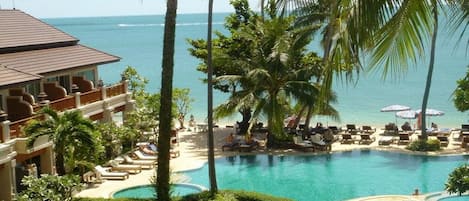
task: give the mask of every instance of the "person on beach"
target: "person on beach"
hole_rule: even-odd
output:
[[[141,145],[139,148],[141,152],[147,155],[155,155],[158,153],[150,149],[148,145]]]
[[[409,122],[406,121],[401,127],[402,130],[405,131],[411,131],[412,129]]]
[[[411,195],[416,196],[417,196],[421,193],[419,193],[419,189],[417,188],[413,191],[415,192]]]

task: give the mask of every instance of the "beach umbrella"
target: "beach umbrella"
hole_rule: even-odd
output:
[[[427,108],[426,111],[426,116],[443,116],[444,114],[444,112],[439,110]],[[418,114],[420,114],[421,113],[421,109],[420,109],[415,112]]]
[[[411,108],[407,106],[401,105],[390,105],[385,107],[380,110],[382,112],[390,112],[403,111],[410,110]]]
[[[410,110],[410,107],[402,105],[390,105],[385,107],[380,110],[382,112],[392,112],[403,111]],[[395,119],[396,125],[397,123],[397,116]]]
[[[395,116],[403,119],[413,119],[417,118],[417,114],[416,111],[412,110],[408,110],[404,111],[399,111],[395,113]]]
[[[416,119],[417,118],[417,114],[416,111],[412,110],[407,110],[405,111],[399,111],[395,113],[395,116],[403,119],[409,119],[410,121],[411,126],[412,125],[412,121],[411,121],[412,119]]]
[[[444,112],[439,110],[428,108],[427,107],[425,115],[428,116],[443,116],[444,114]],[[420,114],[422,110],[420,109],[415,111],[417,112],[415,113]],[[431,121],[427,122],[427,123],[431,123],[429,122]],[[420,123],[420,118],[419,121]]]

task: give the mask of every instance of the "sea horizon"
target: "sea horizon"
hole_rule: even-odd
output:
[[[153,93],[159,91],[161,79],[161,64],[164,22],[164,15],[137,15],[131,16],[52,18],[46,18],[42,20],[79,39],[81,44],[118,56],[123,59],[119,62],[99,66],[99,77],[106,83],[118,82],[120,75],[127,65],[135,67],[139,74],[150,80],[146,90]],[[425,55],[425,59],[421,59],[409,68],[407,73],[393,78],[382,79],[380,71],[374,72],[361,72],[360,76],[355,76],[356,82],[347,84],[338,77],[334,82],[333,88],[338,97],[338,103],[333,105],[339,112],[342,120],[338,122],[326,117],[318,116],[312,119],[311,126],[320,121],[325,125],[345,126],[345,124],[370,125],[382,129],[386,123],[394,122],[400,125],[407,121],[415,124],[416,120],[396,119],[393,112],[380,112],[381,108],[389,105],[398,104],[408,106],[415,110],[420,108],[426,79],[429,55]],[[436,59],[428,107],[443,111],[444,116],[430,117],[427,121],[436,123],[442,128],[459,128],[464,123],[469,123],[467,113],[458,112],[454,106],[451,95],[456,86],[456,80],[464,77],[469,63],[464,45],[456,46],[457,37],[441,31],[437,43]],[[197,14],[177,14],[174,78],[173,86],[180,88],[189,88],[191,92],[191,97],[195,99],[191,110],[187,115],[186,122],[192,114],[198,122],[204,122],[207,112],[207,87],[201,81],[206,75],[196,70],[199,61],[188,53],[189,44],[185,42],[187,38],[198,39],[207,39],[207,14]],[[213,24],[214,31],[227,32],[224,28],[224,18],[230,13],[214,13]],[[214,107],[225,101],[228,95],[214,90]],[[223,125],[232,124],[242,119],[238,115],[217,121]],[[321,55],[322,53],[318,45],[318,37],[310,48]]]

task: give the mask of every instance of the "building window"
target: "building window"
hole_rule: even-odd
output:
[[[90,81],[96,84],[95,75],[94,70],[89,70],[85,71],[77,73],[78,76],[83,76],[85,79]]]
[[[59,82],[57,83],[68,91],[72,90],[71,89],[71,86],[70,79],[69,75],[65,75],[61,76],[51,77],[47,78],[47,82]]]
[[[38,82],[33,82],[35,83],[27,84],[25,87],[25,91],[30,94],[34,96],[37,101],[37,96],[39,95],[40,91],[40,83]]]

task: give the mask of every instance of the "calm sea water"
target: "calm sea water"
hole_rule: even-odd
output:
[[[100,76],[107,84],[120,80],[120,74],[127,65],[135,67],[139,73],[150,80],[147,90],[157,92],[160,88],[164,16],[159,16],[141,16],[45,19],[46,22],[80,39],[80,43],[122,57],[120,62],[101,66],[99,70]],[[360,125],[365,124],[382,127],[386,123],[396,121],[393,113],[383,113],[379,112],[382,107],[393,104],[400,104],[409,106],[419,110],[424,89],[428,62],[428,58],[423,58],[416,66],[410,69],[407,74],[395,79],[382,80],[380,73],[361,73],[356,84],[346,84],[338,79],[334,88],[340,100],[335,106],[341,116],[341,122],[336,122],[324,117],[318,117],[312,121],[320,121],[327,125],[341,125],[352,123]],[[433,82],[428,107],[444,111],[446,115],[438,117],[431,117],[430,121],[434,121],[442,127],[460,127],[461,123],[469,123],[467,113],[457,112],[453,105],[451,95],[456,85],[456,80],[463,77],[469,63],[469,58],[466,53],[465,40],[459,47],[455,47],[457,36],[450,36],[446,33],[440,33]],[[206,116],[206,96],[207,87],[200,81],[205,75],[196,70],[199,61],[189,55],[187,39],[207,38],[207,16],[203,14],[182,14],[177,16],[174,87],[185,88],[190,88],[192,96],[195,100],[190,113],[194,115],[198,121],[203,121]],[[214,30],[225,32],[223,25],[224,17],[228,14],[214,14]],[[226,100],[227,94],[216,93],[214,97],[214,104],[216,105]],[[239,117],[235,116],[220,121],[224,123],[235,122]],[[398,124],[402,124],[405,120],[397,119]]]

